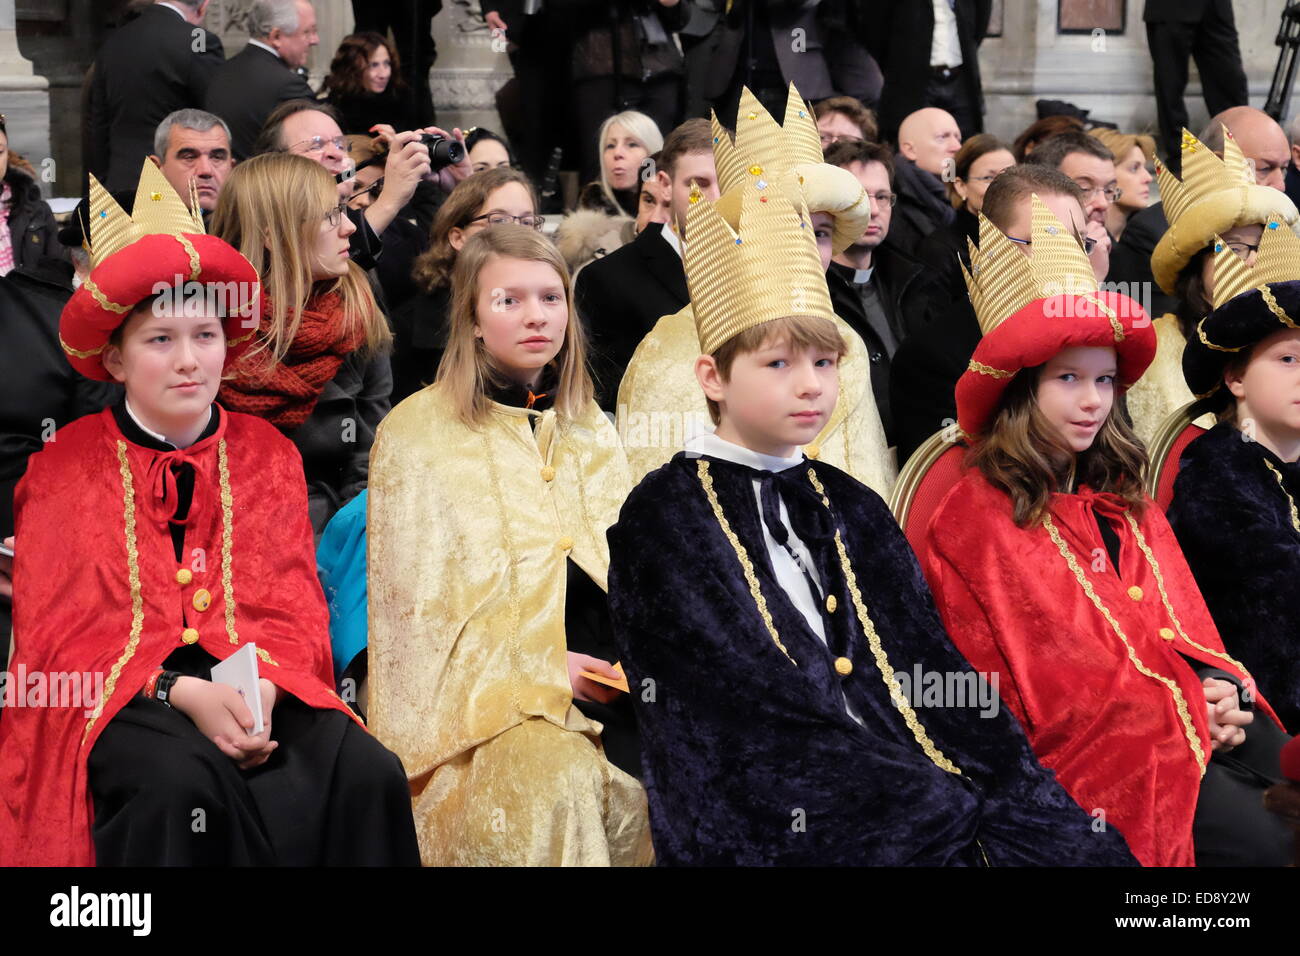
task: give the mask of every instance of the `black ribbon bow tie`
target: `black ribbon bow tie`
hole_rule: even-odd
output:
[[[790,522],[799,538],[811,548],[814,544],[834,538],[834,528],[829,509],[822,504],[821,498],[807,477],[807,466],[802,464],[780,472],[760,471],[752,472],[759,484],[762,519],[772,537],[783,547],[788,547],[789,531],[780,516],[780,500],[784,497]]]

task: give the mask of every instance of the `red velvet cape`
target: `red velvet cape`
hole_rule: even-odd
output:
[[[193,627],[203,648],[222,660],[250,640],[258,646],[260,675],[311,706],[351,712],[333,691],[327,607],[317,578],[302,466],[298,450],[271,425],[254,417],[224,412],[216,433],[181,452],[158,452],[126,440],[108,409],[65,426],[32,459],[15,495],[14,652],[10,672],[89,672],[103,675],[102,714],[81,705],[7,708],[0,722],[0,865],[91,865],[94,860],[86,760],[100,732]],[[177,563],[166,519],[172,509],[160,500],[161,459],[182,454],[196,469],[182,565]],[[220,464],[223,447],[228,469],[230,497],[229,583],[223,583],[223,511]],[[132,587],[131,555],[138,567],[138,587]],[[183,585],[177,576],[184,567],[193,577]],[[210,592],[210,604],[202,611],[203,597],[200,588]]]
[[[929,524],[921,562],[948,633],[976,670],[998,673],[1000,697],[1022,723],[1034,750],[1086,812],[1104,811],[1105,821],[1118,828],[1143,866],[1193,865],[1192,824],[1204,765],[1211,753],[1202,683],[1182,655],[1246,678],[1243,668],[1185,641],[1166,612],[1154,574],[1122,514],[1121,499],[1082,488],[1078,494],[1054,494],[1049,508],[1053,523],[1102,602],[1147,668],[1175,681],[1184,699],[1203,758],[1196,759],[1171,689],[1135,668],[1123,643],[1089,598],[1042,524],[1019,529],[1013,522],[1010,498],[973,469],[947,494]],[[1158,507],[1150,503],[1137,522],[1159,567],[1172,607],[1188,638],[1222,654],[1223,644],[1170,527]],[[1121,540],[1118,578],[1114,572],[1093,512],[1105,515]],[[1256,695],[1257,720],[1275,718],[1269,705]]]

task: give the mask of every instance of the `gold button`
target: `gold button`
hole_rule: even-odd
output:
[[[818,459],[821,451],[820,446],[814,443],[805,446],[805,453],[808,458],[813,459]]]
[[[187,628],[182,632],[181,639],[185,644],[195,644],[199,639],[199,632],[193,628]]]
[[[176,582],[182,586],[190,584],[193,578],[192,572],[186,568],[181,568],[176,573]]]
[[[1159,630],[1159,635],[1166,641],[1171,642],[1175,640],[1176,634],[1172,629],[1166,627]]]
[[[547,465],[542,467],[541,472],[541,476],[545,482],[549,482],[553,481],[556,474],[555,469],[551,466]]]
[[[842,676],[847,676],[853,671],[853,665],[850,659],[846,657],[837,657],[834,663],[835,670]]]
[[[559,548],[565,551],[571,551],[574,545],[574,540],[568,536],[563,536],[557,543]]]
[[[192,604],[195,610],[202,612],[207,610],[211,603],[211,593],[206,589],[200,588],[194,594],[192,600]]]
[[[1129,587],[1127,592],[1129,597],[1134,601],[1140,601],[1143,596],[1143,590],[1138,586],[1134,585],[1134,586]]]
[[[826,603],[826,608],[829,613],[834,613],[837,608],[837,599],[833,594],[827,596]]]

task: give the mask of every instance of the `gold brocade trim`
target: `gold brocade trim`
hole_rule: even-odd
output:
[[[188,238],[179,233],[174,233],[174,238],[178,240],[185,250],[190,260],[191,271],[189,277],[191,281],[197,281],[201,274],[201,267],[199,254]]]
[[[104,309],[119,314],[127,314],[131,307],[120,305],[111,301],[107,297],[91,278],[87,277],[82,281],[82,286],[88,290],[96,302]]]
[[[1285,325],[1293,329],[1300,328],[1289,316],[1276,300],[1271,290],[1267,285],[1260,287],[1261,296],[1266,304],[1275,316]]]
[[[1244,665],[1226,653],[1217,651],[1193,641],[1186,633],[1172,606],[1166,591],[1162,574],[1153,553],[1149,547],[1144,536],[1132,515],[1126,512],[1125,517],[1153,573],[1167,614],[1180,636],[1189,644],[1204,652],[1233,664],[1244,674],[1250,675]]]
[[[1208,338],[1204,332],[1203,325],[1208,316],[1199,321],[1196,327],[1197,335],[1201,343],[1212,350],[1234,353],[1242,350],[1246,346],[1230,347],[1226,347],[1214,344]]]
[[[220,495],[222,515],[221,577],[224,599],[225,624],[230,644],[239,645],[239,640],[235,624],[236,608],[231,567],[233,499],[230,486],[226,442],[223,437],[218,444],[218,460]]]
[[[1264,463],[1272,473],[1288,501],[1290,510],[1290,518],[1293,529],[1300,533],[1300,515],[1297,511],[1297,506],[1293,498],[1286,488],[1281,474],[1272,463],[1265,459]]]
[[[510,696],[513,710],[516,714],[522,711],[519,676],[522,671],[522,655],[519,644],[519,634],[521,615],[518,594],[518,555],[509,531],[510,523],[503,505],[504,499],[496,462],[485,428],[479,432],[483,450],[483,459],[487,464],[493,499],[497,506],[500,529],[500,538],[504,545],[507,559],[508,597],[507,601],[510,613],[510,625],[506,636],[512,665],[509,680]]]
[[[1115,343],[1123,342],[1125,336],[1122,324],[1118,319],[1115,312],[1105,303],[1090,293],[1086,293],[1080,296],[1095,306],[1101,313],[1107,317],[1112,327]]]
[[[979,362],[971,358],[968,364],[968,370],[977,372],[998,379],[1008,379],[1017,374],[1013,371],[997,369]]]
[[[846,579],[857,617],[866,637],[877,667],[888,690],[891,700],[927,757],[939,768],[955,775],[962,775],[961,770],[941,752],[928,735],[902,691],[859,590],[855,573],[848,558],[841,534],[837,525],[834,538],[842,572]],[[829,500],[813,468],[807,470],[808,478],[829,512],[830,508]]]
[[[104,691],[86,724],[81,741],[83,745],[96,722],[102,714],[105,706],[114,693],[122,670],[134,655],[138,647],[143,625],[143,606],[137,544],[133,478],[126,450],[126,442],[119,439],[116,444],[123,494],[124,533],[127,557],[132,617],[131,629],[125,646],[117,661],[113,665],[106,680]]]
[[[698,476],[714,514],[725,536],[732,546],[735,552],[752,596],[764,623],[774,643],[793,664],[798,665],[780,639],[755,574],[754,568],[745,548],[734,532],[724,514],[715,492],[708,461],[702,458],[697,460]]]
[[[1042,520],[1043,525],[1084,592],[1108,623],[1126,648],[1129,659],[1140,673],[1164,684],[1171,694],[1179,714],[1190,750],[1204,776],[1207,760],[1182,692],[1176,682],[1148,668],[1140,659],[1116,620],[1102,602],[1074,556],[1054,525],[1049,514],[1044,514]]]
[[[65,353],[77,358],[82,359],[89,358],[98,355],[103,352],[107,344],[88,350],[79,350],[70,346],[64,341],[60,334],[59,341],[61,346]]]

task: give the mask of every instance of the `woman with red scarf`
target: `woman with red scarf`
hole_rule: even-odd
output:
[[[1115,826],[1143,865],[1284,864],[1291,841],[1285,827],[1262,809],[1263,766],[1275,765],[1285,735],[1245,669],[1225,649],[1169,525],[1142,489],[1147,457],[1116,401],[1151,363],[1157,342],[1149,319],[1134,300],[1098,289],[1076,228],[1066,228],[1035,195],[1024,198],[1032,208],[1030,236],[1010,239],[984,218],[967,283],[984,335],[955,391],[959,425],[969,443],[968,470],[939,506],[928,528],[921,561],[943,620],[958,647],[976,669],[997,674],[1000,699],[1020,720],[1038,757],[1100,826]]]
[[[349,259],[349,238],[355,227],[346,216],[333,179],[319,164],[291,153],[261,154],[236,167],[226,182],[212,220],[212,232],[238,249],[255,267],[262,281],[261,320],[252,348],[220,390],[220,402],[227,408],[265,418],[293,441],[303,457],[312,526],[318,536],[332,515],[366,486],[370,450],[377,425],[390,409],[391,371],[384,349],[391,336],[363,271]]]

